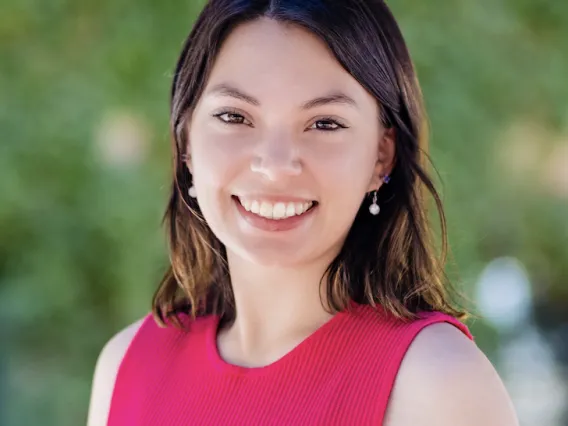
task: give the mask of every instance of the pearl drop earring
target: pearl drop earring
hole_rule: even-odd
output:
[[[195,187],[192,184],[188,190],[188,193],[190,197],[195,198],[197,197],[197,195]]]
[[[380,210],[380,208],[378,204],[377,203],[377,191],[375,191],[373,195],[373,201],[369,208],[370,213],[375,216],[379,214]]]

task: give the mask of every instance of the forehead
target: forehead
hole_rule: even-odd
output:
[[[341,91],[354,98],[359,105],[370,106],[375,103],[374,99],[341,65],[324,42],[308,31],[296,25],[280,23],[266,17],[238,26],[225,41],[217,57],[206,88],[226,83],[240,87],[261,97],[270,93],[272,98],[293,99],[300,102],[310,97],[333,91]]]

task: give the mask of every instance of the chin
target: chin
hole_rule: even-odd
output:
[[[307,255],[304,250],[298,250],[298,246],[292,246],[284,247],[281,245],[270,244],[270,248],[267,244],[257,244],[252,247],[248,246],[242,246],[233,252],[242,259],[253,264],[264,267],[283,268],[297,267],[308,262],[311,257]]]

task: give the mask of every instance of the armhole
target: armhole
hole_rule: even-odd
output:
[[[416,333],[416,335],[424,328],[430,325],[438,323],[448,323],[454,326],[459,330],[466,336],[471,340],[474,341],[474,338],[469,329],[466,325],[454,317],[449,315],[437,312],[430,312],[422,315],[420,320],[417,322],[420,324],[419,328]]]
[[[384,377],[384,385],[385,393],[381,399],[379,405],[380,419],[380,425],[383,422],[397,377],[402,363],[411,345],[422,330],[431,325],[441,323],[448,323],[452,325],[462,332],[467,338],[473,341],[474,339],[467,326],[457,319],[449,315],[438,312],[425,312],[420,315],[418,320],[404,326],[390,337],[396,342],[396,346],[388,361],[389,367],[386,368],[386,373]]]
[[[137,339],[141,329],[147,324],[148,319],[148,315],[125,327],[109,339],[102,349],[97,359],[91,387],[91,395],[89,401],[89,406],[87,416],[87,425],[94,426],[107,425],[112,409],[113,400],[119,380],[120,372],[125,359],[128,355],[134,341]]]
[[[109,425],[113,414],[117,407],[117,389],[121,384],[120,380],[124,375],[124,371],[129,362],[134,359],[135,355],[134,352],[136,344],[141,338],[142,333],[148,326],[150,321],[154,321],[151,312],[144,317],[129,343],[127,348],[123,355],[118,367],[113,386],[107,418],[107,422]]]
[[[150,313],[143,319],[138,329],[129,343],[127,348],[123,356],[118,368],[116,377],[113,389],[113,399],[114,397],[114,389],[115,389],[122,371],[124,370],[124,367],[129,359],[133,357],[133,348],[135,344],[140,338],[143,329],[147,327],[148,322],[153,320],[152,314]],[[111,404],[112,407],[112,401]]]

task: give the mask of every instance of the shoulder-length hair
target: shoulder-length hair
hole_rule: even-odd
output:
[[[327,306],[334,312],[346,309],[351,301],[381,307],[399,318],[412,319],[421,311],[440,311],[462,319],[467,315],[453,304],[451,287],[444,270],[447,247],[446,223],[441,200],[427,171],[427,127],[421,92],[407,47],[397,23],[385,3],[380,0],[210,0],[203,9],[185,42],[175,70],[171,92],[171,126],[174,172],[171,193],[164,218],[169,240],[170,265],[153,298],[152,309],[156,320],[163,325],[170,320],[180,327],[179,313],[185,311],[194,317],[211,314],[219,315],[224,322],[235,318],[235,305],[227,264],[225,247],[211,231],[196,201],[187,194],[193,178],[185,164],[188,120],[204,89],[215,59],[224,40],[237,25],[264,17],[283,23],[294,24],[310,31],[326,43],[339,63],[378,101],[383,125],[395,131],[396,159],[389,184],[380,187],[381,213],[377,218],[368,213],[368,200],[363,201],[341,250],[328,267],[320,283],[326,287]],[[432,198],[435,203],[440,221],[441,243],[437,249],[428,216],[428,204]]]

